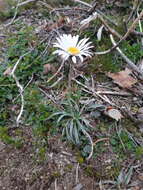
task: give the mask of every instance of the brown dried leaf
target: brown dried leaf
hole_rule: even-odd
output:
[[[12,70],[12,69],[13,68],[9,67],[4,71],[3,75],[5,76],[10,75],[10,74]]]
[[[50,64],[46,64],[44,65],[43,74],[48,74],[49,72],[54,73],[56,72],[56,70],[54,66]]]
[[[131,76],[130,77],[131,71],[131,69],[130,71],[127,67],[124,71],[122,71],[115,73],[110,73],[106,74],[109,75],[107,76],[113,79],[115,83],[116,83],[120,86],[124,88],[131,88],[133,84],[134,84],[138,81],[136,79]]]

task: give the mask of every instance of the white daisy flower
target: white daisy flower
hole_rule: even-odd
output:
[[[91,47],[91,42],[88,42],[89,38],[86,38],[79,40],[79,35],[73,36],[71,34],[67,35],[68,34],[64,34],[59,37],[57,37],[57,42],[53,44],[53,46],[59,48],[59,49],[53,52],[53,54],[57,54],[61,56],[62,58],[62,59],[66,60],[70,57],[71,57],[73,62],[76,64],[78,56],[80,59],[82,63],[83,61],[83,57],[90,57],[92,56],[92,52],[89,49],[93,47],[92,45]]]

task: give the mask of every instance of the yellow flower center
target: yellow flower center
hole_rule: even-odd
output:
[[[78,48],[74,47],[70,47],[67,49],[68,53],[69,53],[73,55],[76,55],[80,53],[80,50]]]

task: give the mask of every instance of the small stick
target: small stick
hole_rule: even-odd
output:
[[[108,20],[108,21],[116,26],[117,26],[117,23],[113,22],[113,20],[112,20],[99,10],[95,8],[97,13],[101,15]],[[90,8],[91,10],[93,7],[93,5],[91,5],[88,3],[84,2],[80,0],[73,0],[71,1],[77,2],[86,6]]]
[[[48,79],[47,83],[48,83],[57,76],[63,67],[65,63],[65,60],[63,60],[58,70],[57,71],[52,77]]]
[[[4,25],[6,27],[12,24],[14,21],[16,17],[18,12],[18,8],[20,0],[18,0],[17,5],[15,11],[15,13],[12,19],[8,24]]]
[[[108,91],[97,91],[98,94],[102,94],[111,95],[126,96],[133,96],[131,94],[124,92]]]
[[[143,74],[137,66],[123,53],[119,47],[116,47],[117,50],[122,57],[127,63],[131,69],[135,71],[142,76],[143,79]],[[116,45],[116,44],[114,40],[113,35],[110,35],[111,42],[112,42],[115,47]]]
[[[131,34],[132,34],[143,37],[143,32],[139,32],[134,30],[134,31],[131,32]]]
[[[78,174],[79,174],[78,170],[79,172],[79,164],[78,162],[76,169],[76,178],[75,183],[77,184],[79,182],[79,178],[78,180],[79,176]]]
[[[24,90],[22,85],[20,84],[18,79],[15,74],[16,68],[17,70],[18,65],[23,58],[24,57],[32,51],[30,51],[21,56],[20,57],[16,63],[15,64],[10,74],[14,79],[16,83],[16,84],[20,91],[21,101],[21,106],[20,111],[17,117],[16,121],[17,127],[19,126],[19,122],[23,112],[24,108],[24,98],[23,94]]]
[[[96,12],[100,15],[101,15],[112,24],[116,26],[117,26],[119,25],[112,20],[99,10],[96,10]]]
[[[58,109],[63,111],[63,109],[52,97],[48,94],[40,87],[38,87],[40,91],[48,97]]]
[[[55,186],[55,190],[58,190],[57,185],[57,179],[55,179],[54,186]]]
[[[121,35],[109,26],[103,18],[98,14],[98,17],[104,25],[110,32],[112,34],[120,39],[121,39]]]
[[[71,0],[73,1],[84,5],[88,7],[93,8],[91,7],[93,6],[88,3],[84,2],[80,0]]]
[[[85,132],[87,131],[82,129],[82,131],[86,136],[89,140],[91,145],[91,151],[89,155],[86,159],[87,161],[91,158],[93,154],[93,150],[94,146],[93,147],[93,142],[90,136],[87,132]]]
[[[53,8],[48,4],[42,1],[37,2],[40,3],[46,7],[47,8],[53,10]]]
[[[143,10],[142,10],[138,17],[137,17],[133,23],[125,34],[116,44],[117,45],[115,45],[109,49],[105,51],[101,52],[96,52],[93,54],[98,55],[103,55],[109,53],[118,47],[122,41],[124,41],[134,29],[138,23],[138,22],[143,16]]]
[[[93,143],[94,147],[97,143],[104,141],[109,141],[109,138],[102,138],[97,140]]]
[[[126,21],[126,24],[128,24],[131,19],[138,8],[139,4],[139,0],[136,1],[136,0],[135,1],[135,3],[132,8],[132,10],[129,16]],[[138,1],[138,2],[137,3],[137,1]]]
[[[27,88],[32,81],[34,76],[33,73],[31,78],[23,89],[23,91]],[[15,102],[18,97],[20,96],[20,94],[15,98],[14,98],[12,102]]]
[[[50,89],[56,86],[64,77],[63,75],[59,78],[58,79],[58,80],[50,86],[47,88]]]
[[[93,89],[92,88],[87,86],[83,84],[77,80],[75,79],[71,79],[73,80],[78,84],[84,87],[85,88],[81,89],[90,94],[91,94],[96,97],[98,96],[99,97],[103,100],[109,104],[113,106],[115,106],[115,104],[111,102],[110,101],[105,95],[104,97],[99,94]]]
[[[36,1],[38,0],[29,0],[22,2],[18,4],[18,7],[25,5],[32,2]]]

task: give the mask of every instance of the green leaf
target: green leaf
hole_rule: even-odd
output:
[[[79,138],[77,127],[75,122],[74,129],[74,135],[76,144],[79,144],[80,143]]]
[[[84,152],[89,154],[91,151],[91,146],[90,145],[86,145],[83,149]]]
[[[73,137],[73,133],[74,125],[73,118],[70,122],[70,135],[73,140],[74,138]]]

